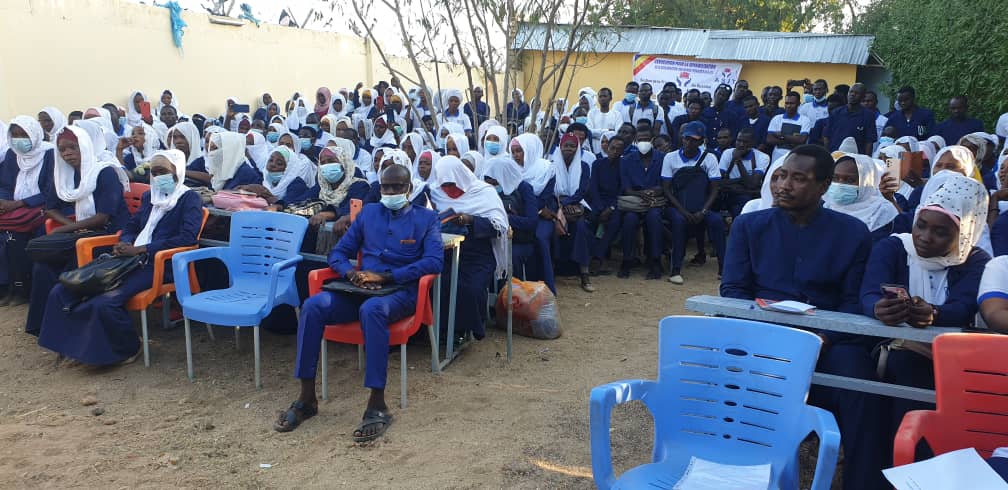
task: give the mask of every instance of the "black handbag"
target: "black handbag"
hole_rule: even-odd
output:
[[[40,262],[53,265],[67,264],[76,256],[76,243],[78,239],[104,235],[105,233],[86,231],[87,232],[53,233],[37,237],[28,241],[25,250],[29,258],[34,262]]]
[[[90,263],[74,270],[63,272],[59,277],[59,281],[67,290],[81,297],[93,297],[114,289],[120,286],[124,278],[131,272],[139,268],[147,262],[147,254],[144,253],[129,257],[103,254]]]

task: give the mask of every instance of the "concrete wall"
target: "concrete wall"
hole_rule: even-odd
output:
[[[857,76],[857,65],[814,63],[742,62],[741,78],[748,81],[751,89],[758,97],[763,87],[777,85],[784,88],[788,79],[808,78],[814,80],[821,78],[826,80],[832,88],[835,84],[852,84]],[[609,53],[605,54],[583,56],[574,68],[573,77],[569,92],[567,91],[569,76],[563,81],[558,96],[568,98],[575,96],[580,88],[588,86],[595,88],[607,87],[612,88],[615,100],[621,98],[623,93],[625,84],[632,79],[632,69],[633,53]],[[535,91],[534,83],[538,80],[541,61],[541,52],[530,51],[525,53],[522,58],[521,85],[529,99]],[[562,56],[562,53],[547,53],[547,69]],[[548,98],[553,88],[549,85],[543,92],[543,97]]]
[[[372,54],[361,38],[267,24],[234,26],[212,24],[207,14],[185,10],[182,17],[188,26],[183,37],[183,53],[173,46],[168,9],[115,0],[0,0],[0,118],[7,120],[18,114],[35,115],[44,106],[53,105],[66,112],[111,101],[124,107],[132,90],[143,90],[154,102],[166,87],[175,92],[184,113],[217,114],[223,110],[225,97],[234,96],[256,108],[259,96],[266,90],[281,104],[297,91],[313,100],[318,87],[327,86],[335,92],[341,87],[352,88],[359,80],[371,85],[389,77],[376,51]],[[464,72],[443,67],[440,74],[445,87],[467,87]],[[392,63],[407,73],[414,73],[407,60],[396,60]]]

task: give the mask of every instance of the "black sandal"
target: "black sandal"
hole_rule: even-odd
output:
[[[387,429],[391,424],[393,420],[392,415],[384,411],[370,409],[365,411],[361,423],[356,427],[353,438],[355,442],[360,443],[373,441],[383,436]],[[382,424],[379,431],[369,435],[355,435],[358,434],[363,434],[365,427]]]
[[[273,426],[274,430],[278,432],[289,432],[294,430],[302,423],[306,420],[318,414],[317,407],[311,409],[301,401],[297,400],[292,403],[286,412],[278,412],[278,417]]]

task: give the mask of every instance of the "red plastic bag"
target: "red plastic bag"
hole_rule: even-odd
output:
[[[557,306],[555,297],[543,282],[527,282],[512,278],[513,333],[524,336],[541,339],[554,339],[559,337],[562,333],[557,314]],[[498,294],[496,309],[496,324],[498,328],[506,329],[507,323],[507,288],[505,285]]]

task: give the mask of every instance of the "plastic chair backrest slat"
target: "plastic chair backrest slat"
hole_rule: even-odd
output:
[[[235,279],[257,279],[268,276],[272,265],[276,263],[296,256],[299,252],[307,226],[307,220],[302,217],[284,213],[261,211],[244,211],[235,213],[231,216],[230,241],[228,267]],[[294,269],[289,269],[281,272],[281,278],[294,274]]]
[[[775,472],[784,467],[793,455],[788,453],[806,436],[798,430],[795,421],[801,418],[821,342],[814,334],[795,329],[738,319],[679,316],[665,318],[660,323],[659,370],[658,382],[661,387],[645,401],[655,418],[654,461],[663,460],[669,454],[686,446],[692,455],[730,464],[734,461],[751,461],[754,453],[774,464]]]

